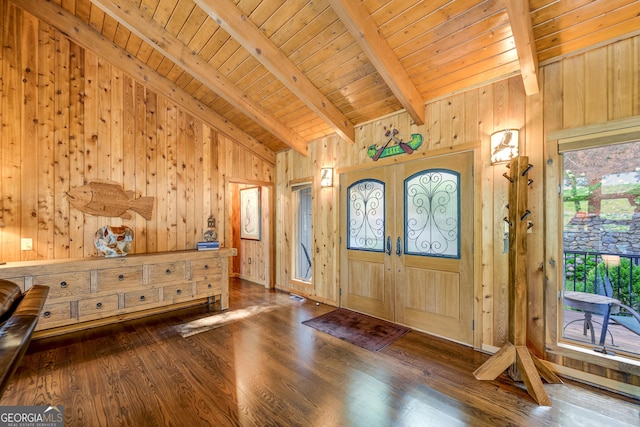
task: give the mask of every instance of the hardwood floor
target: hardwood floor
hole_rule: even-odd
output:
[[[58,337],[34,341],[1,400],[0,405],[64,405],[66,426],[436,426],[440,425],[515,426],[636,426],[640,424],[640,401],[622,397],[570,381],[557,385],[544,385],[554,406],[538,407],[523,387],[504,376],[495,381],[477,381],[471,373],[489,357],[465,347],[413,331],[378,353],[370,352],[300,324],[305,320],[330,311],[333,307],[291,300],[288,294],[268,290],[241,280],[231,280],[230,311],[221,314],[207,312],[205,306]]]

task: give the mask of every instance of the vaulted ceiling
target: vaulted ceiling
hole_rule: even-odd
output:
[[[640,0],[194,0],[13,0],[16,4],[68,35],[72,40],[107,57],[124,70],[165,85],[167,91],[215,114],[227,129],[235,129],[275,152],[290,148],[306,154],[308,142],[333,133],[353,142],[355,126],[405,108],[416,123],[424,123],[424,104],[429,100],[484,83],[521,74],[527,95],[539,92],[538,65],[640,30]]]

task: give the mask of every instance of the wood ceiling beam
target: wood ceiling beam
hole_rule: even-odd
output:
[[[538,71],[538,60],[533,31],[529,4],[529,0],[505,0],[507,11],[520,64],[521,73],[524,84],[525,91],[527,95],[533,95],[539,93],[540,89]]]
[[[416,124],[421,125],[425,123],[425,104],[423,99],[416,87],[411,80],[390,46],[380,33],[377,26],[360,1],[348,0],[328,0],[329,4],[348,30],[353,36],[394,94],[410,115]]]
[[[232,125],[227,120],[196,100],[192,96],[158,73],[104,37],[84,22],[52,2],[44,0],[12,0],[16,5],[45,23],[55,28],[76,44],[83,48],[96,53],[112,65],[117,67],[148,87],[185,108],[192,114],[253,152],[258,156],[271,164],[275,164],[275,153],[254,138]]]
[[[291,148],[304,155],[308,155],[307,143],[304,139],[257,103],[253,101],[214,67],[193,53],[189,47],[175,37],[170,35],[159,23],[147,16],[138,8],[136,4],[128,0],[90,0],[106,13],[176,64],[183,68],[190,75],[256,122],[266,130],[274,135]]]
[[[200,7],[219,25],[285,85],[290,90],[339,134],[344,139],[352,143],[355,143],[355,130],[353,125],[346,116],[323,95],[303,73],[289,59],[283,52],[278,49],[265,34],[242,13],[232,0],[195,0],[196,4]]]

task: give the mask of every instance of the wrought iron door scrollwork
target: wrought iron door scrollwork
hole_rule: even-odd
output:
[[[348,189],[348,197],[349,205],[347,214],[348,216],[348,248],[375,251],[384,251],[384,245],[385,223],[384,213],[385,206],[384,201],[385,193],[384,183],[376,180],[364,180],[353,183]]]
[[[427,171],[423,171],[408,178],[405,182],[405,253],[416,255],[441,256],[459,258],[460,221],[459,202],[459,173],[442,169],[433,169]]]

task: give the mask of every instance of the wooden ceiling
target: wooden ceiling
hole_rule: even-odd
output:
[[[75,41],[100,53],[114,50],[124,72],[136,69],[163,81],[172,90],[192,96],[201,108],[213,110],[227,126],[241,130],[274,152],[290,148],[306,154],[308,142],[335,132],[353,142],[354,126],[405,108],[417,124],[424,121],[424,102],[480,84],[521,74],[528,95],[539,90],[537,65],[640,30],[640,0],[206,0],[12,0],[17,4],[60,30]]]

